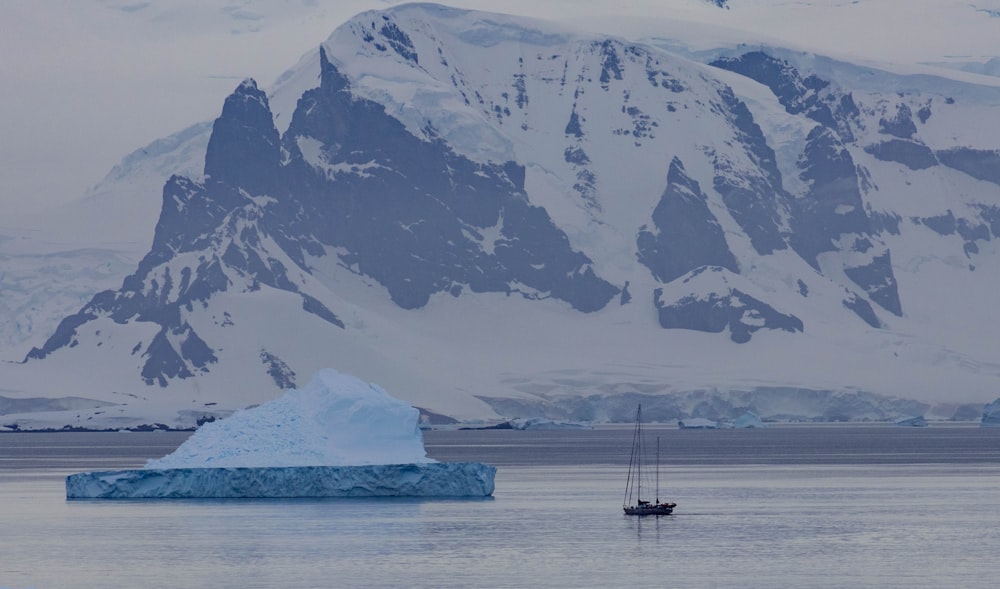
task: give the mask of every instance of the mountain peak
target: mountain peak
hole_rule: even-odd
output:
[[[251,77],[247,77],[241,82],[236,91],[239,92],[250,93],[254,93],[259,91],[256,80]]]
[[[354,17],[299,63],[269,98],[250,77],[232,90],[203,148],[205,180],[176,175],[166,182],[152,248],[119,288],[98,294],[17,367],[25,386],[3,378],[24,392],[70,388],[100,399],[170,407],[162,423],[189,424],[208,406],[231,409],[264,400],[302,375],[329,365],[405,392],[413,403],[449,417],[538,416],[610,419],[624,395],[642,395],[667,418],[685,417],[673,402],[688,393],[715,408],[736,390],[760,408],[786,395],[834,403],[843,390],[928,399],[995,395],[1000,373],[988,355],[993,330],[987,321],[1000,263],[1000,185],[995,137],[997,91],[915,80],[913,87],[872,68],[754,44],[685,53],[514,17],[404,4]],[[56,383],[79,366],[101,367],[95,379]],[[282,115],[280,134],[270,104]]]
[[[277,177],[280,160],[280,142],[266,94],[258,88],[253,78],[246,78],[225,101],[221,115],[216,119],[206,153],[204,174],[212,181],[229,183],[256,195],[271,194],[277,187]]]

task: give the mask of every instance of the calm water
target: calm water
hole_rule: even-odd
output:
[[[679,504],[673,517],[631,518],[621,514],[631,428],[536,432],[496,431],[426,432],[428,454],[441,460],[476,460],[499,465],[493,500],[379,500],[65,501],[64,475],[84,470],[130,467],[167,453],[184,439],[183,434],[0,434],[0,588],[165,587],[993,587],[1000,544],[1000,430],[954,425],[912,429],[886,426],[782,426],[759,430],[693,431],[648,427],[647,434],[661,436],[664,494]]]

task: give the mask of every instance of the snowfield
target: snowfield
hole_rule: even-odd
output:
[[[235,13],[204,2],[190,12],[106,2],[94,10],[72,9],[81,22],[126,24],[153,37],[196,19],[198,48],[301,36],[296,53],[219,55],[199,68],[240,63],[236,77],[189,86],[209,101],[124,159],[82,198],[43,212],[12,210],[0,230],[0,430],[187,428],[271,401],[318,370],[330,366],[392,391],[429,419],[624,421],[640,399],[654,420],[732,420],[751,410],[765,420],[957,419],[977,413],[1000,389],[993,316],[1000,275],[1000,175],[1000,78],[990,75],[1000,20],[989,6],[942,0],[922,4],[919,14],[901,0],[842,2],[633,2],[612,19],[603,8],[562,3],[511,3],[505,15],[423,4],[353,3],[345,14],[304,3],[285,13],[266,1]],[[392,175],[421,182],[439,173],[490,203],[489,182],[514,185],[494,214],[431,202],[416,215],[369,226],[352,219],[358,241],[322,234],[292,235],[310,216],[281,208],[287,196],[234,186],[236,206],[213,217],[197,208],[217,197],[206,157],[215,129],[209,118],[248,74],[264,82],[280,167],[292,185],[378,196]],[[324,92],[320,47],[358,105],[365,101],[398,124],[373,148],[362,133],[345,138],[299,105]],[[383,152],[412,139],[450,159],[448,168],[433,171]],[[583,313],[579,306],[595,280],[613,294]],[[185,301],[184,288],[216,271],[211,293]],[[521,224],[520,204],[543,210],[550,223]],[[426,286],[426,303],[403,308],[399,294]],[[395,266],[376,256],[386,251],[409,253],[412,262]],[[58,18],[41,7],[18,9],[22,19]],[[146,119],[168,108],[148,96]],[[190,80],[180,75],[168,83],[184,89]],[[186,213],[205,222],[196,232]],[[129,33],[114,43],[141,43]]]

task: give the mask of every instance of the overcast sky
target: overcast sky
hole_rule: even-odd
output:
[[[4,0],[0,2],[0,181],[0,213],[60,204],[80,197],[129,152],[193,124],[217,116],[224,99],[242,78],[253,77],[266,88],[286,69],[319,44],[340,24],[362,10],[386,7],[400,2],[383,0]],[[505,0],[454,0],[452,5],[536,16],[623,35],[667,33],[681,21],[715,19],[725,27],[755,31],[755,35],[783,37],[787,42],[816,44],[822,51],[870,53],[873,59],[917,61],[937,56],[983,60],[1000,52],[1000,18],[984,16],[1000,9],[1000,1],[933,0],[948,10],[936,12],[903,0],[863,0],[864,4],[826,0],[814,2],[828,7],[819,17],[803,19],[805,2],[789,3],[776,0],[730,0],[733,10],[723,11],[701,0]],[[625,25],[630,15],[643,18]]]

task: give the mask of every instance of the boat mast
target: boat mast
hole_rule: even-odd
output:
[[[642,472],[642,449],[641,416],[641,403],[637,410],[636,434],[637,464],[637,505],[641,502],[642,492],[641,494]]]
[[[660,504],[658,495],[659,491],[659,472],[660,456],[659,452],[660,444],[660,438],[661,437],[657,436],[656,459],[656,497],[655,501],[658,506],[659,502]]]
[[[632,447],[625,493],[625,498],[623,502],[623,506],[627,506],[631,503],[633,490],[636,494],[636,506],[641,499],[641,465],[642,461],[641,456],[641,403],[637,409],[636,424],[634,430]]]

